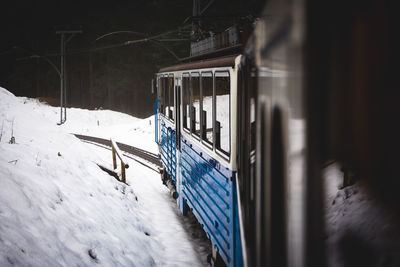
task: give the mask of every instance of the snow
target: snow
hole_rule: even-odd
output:
[[[400,266],[400,235],[398,210],[394,210],[375,195],[368,182],[360,178],[352,185],[343,187],[343,174],[339,162],[330,162],[322,171],[324,190],[324,224],[325,232],[323,237],[325,242],[326,262],[328,267],[347,266]],[[305,161],[301,155],[305,155],[305,121],[298,119],[289,119],[288,137],[288,154],[290,162],[288,174],[288,200],[290,204],[288,211],[289,218],[288,233],[293,242],[289,244],[289,252],[297,260],[304,252],[301,245],[304,238],[300,230],[305,222],[301,220],[304,207],[303,198],[301,197],[304,193],[302,186],[305,182],[302,178],[305,171]],[[290,262],[289,266],[296,266],[296,262]]]
[[[340,167],[336,162],[324,169],[325,197],[325,210],[327,211],[325,217],[325,238],[328,262],[328,266],[400,266],[400,236],[398,211],[392,209],[377,199],[369,189],[367,184],[359,181],[350,186],[342,188],[343,178],[343,174]]]
[[[326,253],[327,267],[348,266],[400,266],[400,234],[398,212],[392,210],[374,195],[367,182],[361,179],[349,186],[343,187],[343,174],[339,162],[331,162],[322,171],[322,175],[324,187],[324,210],[325,214],[324,223],[325,233],[324,237]],[[304,180],[300,179],[305,170],[304,158],[298,156],[305,152],[305,121],[298,119],[289,119],[289,143],[288,150],[290,159],[289,180],[289,200],[291,204],[288,211],[289,215],[292,219],[289,226],[289,235],[299,244],[304,238],[298,230],[302,228],[304,222],[300,220],[304,204],[301,197]],[[301,255],[299,248],[289,243],[289,249],[293,254]],[[295,263],[290,263],[295,267]]]
[[[17,97],[0,87],[0,266],[91,266],[95,264],[102,266],[205,266],[209,244],[193,219],[181,215],[167,188],[161,184],[159,174],[128,158],[127,181],[129,186],[120,183],[99,169],[96,163],[111,167],[111,151],[79,141],[71,133],[110,138],[157,153],[157,147],[154,142],[154,118],[138,119],[122,113],[106,110],[93,111],[71,108],[67,109],[67,123],[57,126],[59,119],[59,108],[55,108],[25,97]],[[399,221],[388,207],[384,206],[359,182],[341,189],[343,175],[338,164],[334,163],[326,167],[323,174],[325,189],[325,238],[328,266],[400,266],[400,241]],[[289,154],[294,158],[304,151],[303,121],[291,119]],[[291,201],[295,204],[289,212],[293,218],[300,218],[303,202],[295,196]],[[294,160],[290,172],[296,174],[303,172],[303,162]],[[302,180],[293,180],[289,189],[297,197]],[[302,239],[293,232],[301,227],[301,221],[296,221],[295,225],[290,225],[290,234]],[[222,117],[228,117],[229,109],[218,109]],[[15,137],[15,144],[9,144],[11,136]]]
[[[36,100],[23,97],[16,97],[5,89],[0,89],[0,266],[90,266],[97,264],[104,266],[206,266],[207,243],[198,232],[190,219],[182,216],[166,187],[162,185],[159,174],[128,158],[130,167],[127,171],[127,185],[120,183],[97,167],[96,163],[111,167],[111,151],[82,142],[70,133],[75,133],[107,138],[113,137],[116,141],[125,143],[158,153],[154,140],[154,119],[150,118],[142,120],[120,113],[107,110],[92,111],[72,108],[67,109],[67,120],[65,124],[57,126],[59,119],[59,108],[51,107]],[[15,136],[15,144],[9,144],[11,136]]]

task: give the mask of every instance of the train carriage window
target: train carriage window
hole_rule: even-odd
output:
[[[163,104],[163,108],[162,113],[166,116],[168,115],[169,107],[169,95],[168,82],[166,77],[162,77],[162,86]]]
[[[183,113],[183,118],[182,122],[183,124],[183,128],[189,131],[190,131],[190,106],[191,101],[190,78],[188,73],[184,73],[183,75],[182,82],[182,101],[183,109],[182,107]]]
[[[212,126],[213,114],[213,79],[212,72],[203,72],[201,75],[201,105],[202,109],[201,118],[202,121],[201,126],[201,138],[208,143],[211,144],[213,143],[213,130]]]
[[[215,144],[217,149],[228,155],[230,154],[230,91],[230,77],[229,72],[215,72],[215,77],[216,111],[216,118],[215,127],[216,135]]]
[[[250,76],[251,74],[251,77],[248,81],[249,84],[246,86],[249,88],[250,104],[250,147],[252,152],[255,152],[256,146],[255,140],[256,132],[256,90],[257,78],[255,70],[252,70]]]
[[[163,92],[162,81],[162,77],[160,76],[158,76],[157,79],[158,84],[157,89],[157,96],[159,100],[160,98],[160,100],[159,104],[158,109],[160,113],[163,113],[163,99],[164,97]]]
[[[161,76],[160,80],[161,90],[161,113],[165,115],[166,114],[166,110],[168,105],[168,98],[167,100],[168,94],[167,96],[166,80],[165,82],[166,78],[162,76]]]
[[[168,107],[168,111],[166,114],[166,115],[170,120],[174,121],[174,115],[173,117],[174,109],[174,77],[171,73],[167,79],[168,87],[168,92],[169,98],[168,96],[169,102]]]
[[[191,80],[192,96],[191,119],[191,130],[193,134],[199,137],[200,137],[200,77],[199,73],[191,73]]]

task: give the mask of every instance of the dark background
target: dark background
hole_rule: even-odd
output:
[[[56,34],[56,30],[82,30],[82,34],[77,34],[68,42],[66,59],[67,73],[67,106],[95,109],[99,108],[117,110],[140,117],[152,115],[154,97],[151,93],[151,80],[154,74],[159,68],[179,62],[173,54],[180,58],[189,56],[190,41],[198,39],[199,35],[192,34],[192,23],[198,23],[197,19],[192,19],[193,1],[177,0],[100,1],[48,1],[16,1],[2,4],[0,19],[1,30],[0,55],[0,85],[18,96],[38,97],[53,105],[59,105],[60,79],[56,71],[47,61],[51,60],[59,69],[60,63],[60,35]],[[204,37],[210,32],[220,32],[233,25],[246,21],[251,23],[261,10],[264,1],[257,0],[239,1],[215,0],[203,14],[200,22]],[[157,39],[179,39],[179,41],[138,42],[130,45],[123,45],[125,41],[141,39],[170,31]],[[125,33],[113,34],[96,41],[99,36],[116,31],[135,31],[143,34]],[[200,3],[202,8],[209,2],[204,0]],[[32,54],[41,56],[32,58]]]

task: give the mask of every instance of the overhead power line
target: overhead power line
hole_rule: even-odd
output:
[[[59,76],[61,77],[61,73],[60,70],[47,56],[39,55],[36,53],[32,51],[21,47],[15,46],[10,49],[11,50],[19,50],[24,52],[30,55],[31,56],[25,58],[29,58],[31,59],[35,58],[39,58],[43,59],[52,66]],[[16,60],[20,60],[22,59],[18,59]]]
[[[189,41],[191,39],[167,38],[160,38],[178,32],[184,29],[188,28],[188,26],[184,26],[177,29],[161,33],[151,36],[139,39],[126,41],[121,43],[112,44],[99,47],[85,48],[70,50],[64,54],[67,55],[73,55],[93,52],[97,52],[103,50],[121,47],[146,42],[150,42],[165,49],[169,53],[177,60],[179,61],[180,59],[173,51],[161,43],[162,42]],[[96,40],[102,39],[113,34],[126,33],[133,33],[142,35],[146,35],[138,32],[130,31],[115,31],[117,32],[108,33],[97,38]],[[38,55],[35,54],[35,58],[40,57],[50,57],[61,56],[61,53],[50,53],[52,54]],[[32,55],[28,57],[18,58],[17,60],[32,59]]]
[[[145,36],[145,34],[143,33],[138,32],[134,31],[114,31],[116,32],[111,32],[103,35],[95,39],[97,40],[94,41],[97,41],[106,37],[114,34],[127,33],[135,34],[143,36]]]

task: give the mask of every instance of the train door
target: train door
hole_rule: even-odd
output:
[[[177,199],[176,199],[178,206],[183,214],[185,214],[185,207],[186,205],[184,201],[182,191],[181,193],[182,185],[182,179],[180,166],[181,152],[181,138],[182,124],[181,122],[182,118],[181,114],[183,110],[181,109],[182,93],[182,77],[175,77],[175,86],[174,90],[175,100],[175,125],[176,133],[175,131],[176,137],[176,160],[177,164],[176,179],[176,185]]]
[[[163,112],[164,106],[163,102],[164,104],[163,83],[162,77],[161,75],[157,75],[157,81],[156,79],[157,87],[157,100],[155,103],[155,112],[156,116],[155,121],[155,134],[156,142],[159,146],[160,145],[161,137],[161,115]]]
[[[255,198],[255,153],[256,148],[255,144],[256,102],[256,74],[253,59],[248,56],[243,59],[239,70],[238,85],[238,131],[238,179],[240,194],[240,199],[242,227],[243,235],[242,246],[247,251],[243,251],[243,259],[247,264],[247,266],[255,266],[255,260],[256,241],[257,235],[255,217],[256,219]]]
[[[175,80],[174,97],[175,95],[175,108],[174,106],[175,114],[175,120],[176,138],[176,146],[177,150],[181,150],[181,101],[181,81],[182,83],[181,77],[176,77]]]
[[[165,83],[163,75],[157,75],[157,98],[155,110],[155,114],[157,114],[155,123],[156,130],[155,128],[156,134],[156,140],[158,145],[162,144],[161,143],[162,131],[162,116],[165,112]]]

